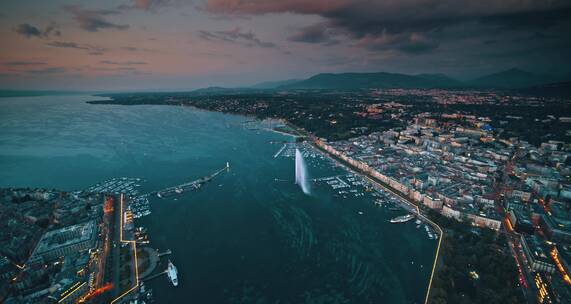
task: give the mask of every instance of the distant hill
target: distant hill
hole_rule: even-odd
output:
[[[442,75],[438,76],[428,74],[420,75],[409,75],[393,73],[377,72],[379,73],[351,73],[329,74],[319,74],[304,80],[287,85],[278,87],[284,89],[352,89],[375,88],[445,88],[458,86],[458,81],[452,79]]]
[[[208,94],[241,92],[246,93],[258,90],[318,89],[331,90],[347,90],[377,88],[419,88],[423,89],[432,88],[450,89],[457,88],[502,89],[524,89],[556,82],[555,78],[536,74],[514,68],[508,70],[480,77],[471,81],[462,82],[443,74],[424,74],[412,75],[382,72],[372,73],[324,73],[315,75],[307,79],[301,80],[294,79],[279,81],[263,82],[252,86],[235,88],[213,87],[195,90],[194,92]]]
[[[230,88],[214,86],[193,90],[192,93],[203,94],[223,93],[227,93],[237,91],[245,90],[245,88]]]
[[[289,80],[278,81],[274,81],[262,82],[249,87],[249,88],[258,89],[274,89],[279,87],[288,85],[301,81],[301,79],[287,79]]]
[[[467,83],[473,87],[488,88],[496,88],[513,89],[524,88],[553,82],[553,78],[548,77],[532,73],[517,68],[513,68],[508,70],[480,77]]]
[[[561,82],[553,83],[542,85],[529,87],[521,90],[521,92],[532,95],[548,97],[571,97],[571,80],[566,82]]]
[[[440,83],[444,87],[462,87],[466,86],[466,84],[458,80],[448,76],[444,74],[418,74],[420,75],[415,75],[417,76],[431,81]]]
[[[271,81],[258,83],[251,86],[235,87],[227,87],[213,86],[194,90],[193,93],[202,94],[232,93],[235,92],[244,92],[262,90],[270,90],[275,89],[282,86],[291,84],[300,81],[300,79],[288,79],[290,80],[278,81]]]

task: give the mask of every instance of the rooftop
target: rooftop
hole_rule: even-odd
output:
[[[89,240],[93,237],[96,227],[95,222],[92,220],[87,222],[66,227],[46,232],[39,241],[34,251],[33,255],[39,255],[52,250]]]

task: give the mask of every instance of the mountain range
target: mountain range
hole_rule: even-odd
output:
[[[445,87],[454,87],[461,86],[461,83],[444,75],[434,75],[430,74],[414,75],[399,74],[393,73],[380,72],[376,73],[352,73],[330,74],[319,74],[304,80],[279,87],[282,89],[352,89],[375,88],[422,88]]]
[[[557,80],[553,77],[548,77],[524,71],[516,68],[513,68],[508,70],[480,77],[473,80],[465,81],[461,81],[442,74],[430,74],[408,75],[404,74],[380,72],[376,73],[350,73],[328,74],[318,74],[307,79],[280,86],[279,89],[353,89],[376,88],[485,88],[508,89],[517,89],[524,88],[552,83]]]
[[[278,81],[274,81],[262,82],[254,85],[249,88],[258,89],[273,89],[293,84],[302,81],[302,79],[287,79],[289,80]]]
[[[281,81],[272,81],[259,83],[251,86],[234,88],[212,87],[194,90],[198,93],[214,93],[249,90],[295,90],[300,89],[333,90],[337,89],[344,90],[379,88],[410,88],[475,89],[525,89],[533,87],[551,88],[550,84],[559,83],[570,83],[565,79],[559,79],[554,77],[536,74],[516,68],[487,75],[471,80],[464,81],[458,80],[443,74],[422,74],[412,75],[382,72],[370,73],[321,73],[305,79],[292,79]]]

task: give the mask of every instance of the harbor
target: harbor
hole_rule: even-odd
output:
[[[382,209],[391,214],[405,213],[404,215],[394,216],[388,221],[392,224],[399,224],[406,223],[414,219],[417,226],[416,228],[424,227],[426,233],[426,237],[431,240],[438,240],[439,236],[434,230],[430,224],[426,222],[424,218],[417,215],[417,210],[402,201],[402,199],[391,192],[375,186],[368,180],[359,174],[353,173],[353,171],[306,143],[301,142],[284,144],[273,157],[295,158],[296,149],[298,149],[304,158],[315,167],[320,167],[327,166],[344,169],[341,174],[330,176],[315,177],[311,179],[313,187],[325,187],[330,188],[333,192],[333,196],[345,200],[352,199],[363,198],[369,201],[375,206]],[[363,214],[359,210],[358,214]]]
[[[284,168],[274,175],[265,175],[267,186],[254,192],[263,198],[270,192],[280,197],[284,193],[293,193],[295,199],[290,198],[282,203],[278,200],[258,200],[242,191],[246,185],[258,184],[256,177],[245,173],[260,167],[236,164],[231,174],[225,174],[217,187],[209,187],[193,194],[194,203],[180,204],[173,195],[160,200],[153,212],[153,220],[144,220],[146,226],[160,236],[158,244],[167,244],[168,239],[161,240],[163,235],[179,235],[175,238],[194,240],[185,243],[173,242],[168,243],[173,250],[172,262],[176,264],[180,284],[195,298],[213,300],[229,304],[228,297],[237,301],[247,301],[247,296],[234,289],[225,293],[216,292],[218,285],[227,286],[241,280],[239,273],[245,271],[252,272],[258,263],[269,263],[268,258],[253,254],[257,259],[252,259],[246,254],[231,256],[225,252],[234,252],[234,246],[245,246],[249,238],[258,234],[255,227],[269,226],[279,233],[273,237],[274,241],[264,240],[265,248],[273,252],[277,241],[288,246],[280,250],[317,262],[311,252],[324,249],[314,241],[316,235],[332,229],[317,223],[309,224],[310,218],[328,216],[326,212],[337,210],[342,213],[336,223],[341,224],[348,221],[365,229],[375,228],[367,233],[349,232],[354,237],[363,238],[373,247],[396,242],[398,236],[429,241],[425,232],[415,228],[412,221],[398,225],[392,224],[388,220],[408,211],[399,204],[398,199],[389,193],[378,190],[360,176],[347,171],[304,143],[280,143],[276,141],[270,145],[274,150],[268,150],[266,155],[270,162],[279,164]],[[354,278],[350,285],[370,293],[379,275],[370,272],[373,266],[364,261],[357,255],[338,252],[335,258],[328,256],[323,258],[339,260],[337,271]],[[214,223],[233,222],[231,214],[243,214],[244,210],[251,212],[270,212],[273,222],[261,222],[265,217],[250,217],[247,224],[242,223],[223,228],[224,237],[220,239],[204,227],[221,227]],[[399,258],[407,260],[409,271],[425,276],[429,270],[430,258],[416,256],[413,249],[404,254],[399,250]],[[147,283],[163,291],[161,298],[166,300],[183,299],[182,295],[163,274]],[[310,194],[305,194],[296,183],[295,168],[296,149],[302,155],[307,166],[307,178],[311,189]],[[262,296],[263,299],[287,299],[296,293],[274,292]],[[169,218],[171,225],[157,226],[155,218]],[[289,261],[281,265],[271,266],[273,270],[283,272],[286,267],[292,267]],[[220,265],[210,265],[199,262],[215,258],[224,262]],[[312,206],[323,212],[311,213],[307,208]],[[421,241],[422,246],[433,247],[434,243]],[[235,203],[225,201],[229,192]],[[350,244],[349,239],[343,239],[342,244]],[[229,183],[228,178],[235,176],[233,182]],[[214,249],[213,242],[222,248]],[[181,280],[181,269],[186,269]],[[213,215],[211,210],[224,210],[217,212]]]
[[[74,192],[76,196],[91,195],[97,195],[106,201],[103,207],[107,225],[105,231],[117,230],[117,233],[111,233],[119,239],[113,241],[113,250],[105,249],[109,253],[104,255],[101,263],[105,262],[107,255],[115,260],[113,276],[107,276],[112,279],[104,285],[98,281],[90,281],[91,291],[82,297],[84,300],[103,294],[107,297],[114,297],[111,303],[129,301],[129,303],[154,303],[153,289],[144,284],[159,277],[166,277],[173,287],[179,286],[179,274],[177,268],[169,256],[173,253],[170,249],[160,252],[150,247],[151,241],[146,227],[138,225],[135,221],[151,214],[150,197],[163,198],[173,196],[173,188],[175,194],[182,194],[185,190],[198,189],[204,184],[212,180],[224,171],[228,171],[230,166],[228,161],[225,167],[201,178],[176,186],[140,195],[140,188],[144,185],[144,180],[140,178],[124,177],[113,178],[88,187],[83,190]],[[130,258],[131,262],[124,266],[116,262]],[[131,269],[126,273],[122,270],[118,272],[119,268],[127,267]],[[164,266],[165,270],[157,270]],[[117,242],[122,245],[117,246]]]

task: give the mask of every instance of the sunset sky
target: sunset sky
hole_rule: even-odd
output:
[[[206,0],[69,1],[57,0],[4,0],[0,6],[0,35],[2,39],[0,50],[0,89],[124,90],[165,89],[190,89],[209,86],[240,86],[265,81],[307,77],[321,72],[346,72],[379,71],[414,74],[421,73],[443,73],[463,80],[515,66],[532,72],[568,76],[571,72],[571,1],[567,0],[332,0]]]

